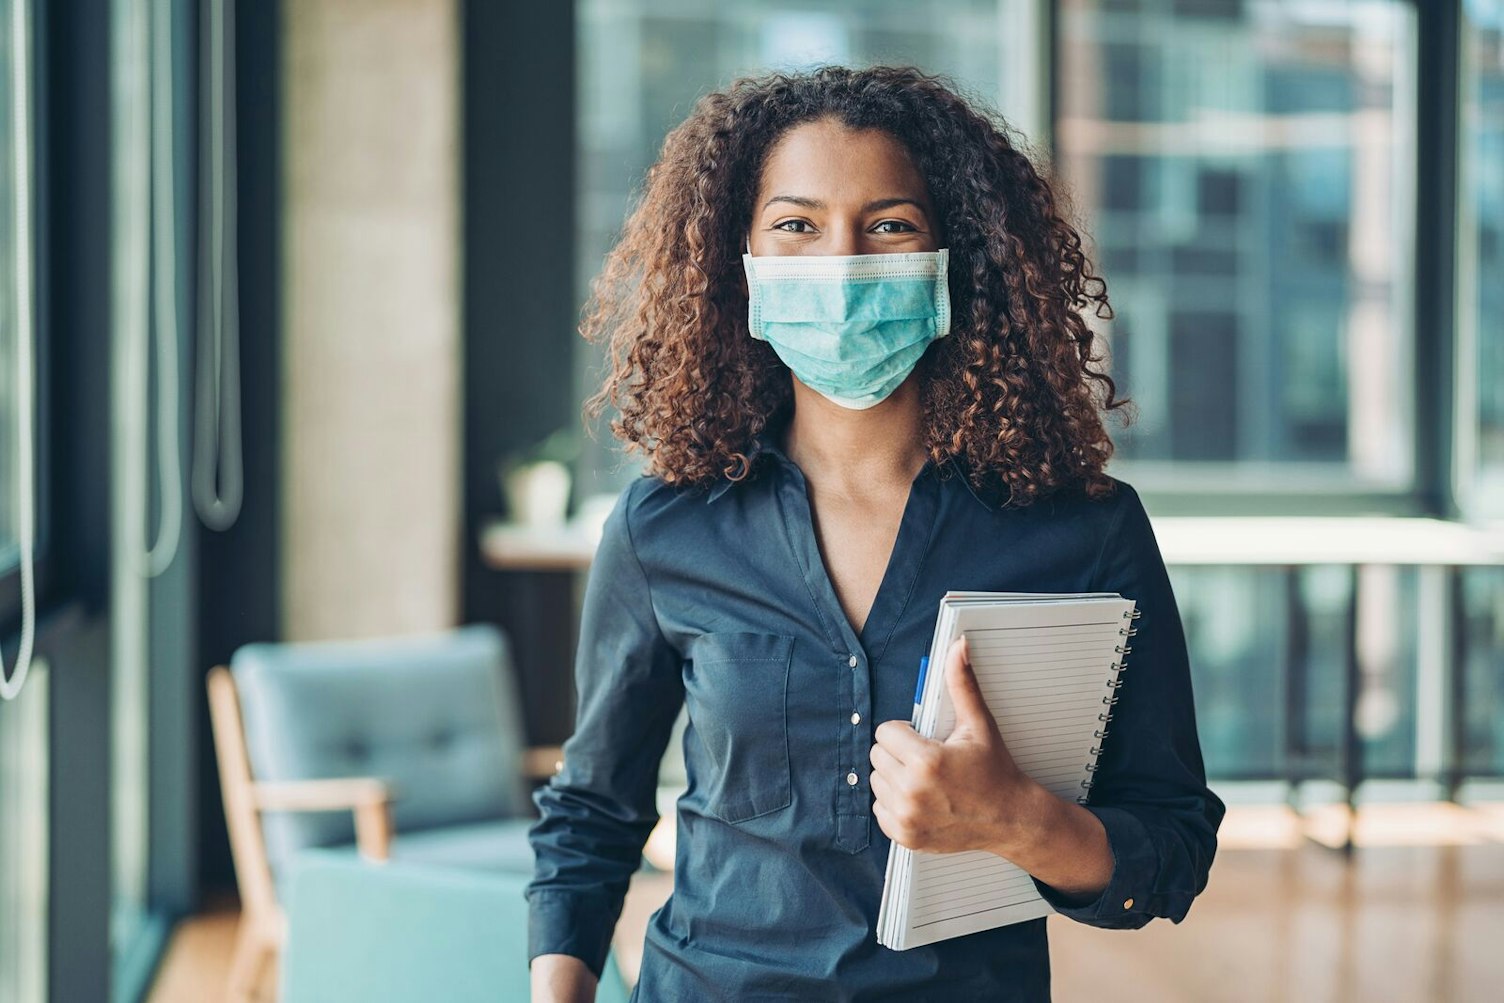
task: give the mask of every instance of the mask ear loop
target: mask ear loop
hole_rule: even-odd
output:
[[[752,255],[749,232],[745,239],[746,252],[744,258],[745,279],[747,286],[749,309],[748,319],[749,323],[749,335],[756,340],[765,340],[756,332],[760,326],[758,316],[760,312],[757,288],[751,272],[750,259]]]

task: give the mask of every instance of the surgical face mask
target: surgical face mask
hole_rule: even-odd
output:
[[[908,377],[930,342],[946,335],[951,324],[947,277],[948,251],[856,255],[752,256],[749,248],[743,256],[749,291],[749,326],[752,337],[766,341],[800,381],[837,405],[856,410],[869,409],[890,395]]]

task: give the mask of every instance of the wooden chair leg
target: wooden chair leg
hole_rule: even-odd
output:
[[[249,916],[242,916],[239,927],[228,982],[228,999],[233,1003],[257,1003],[262,999],[260,989],[267,962],[276,951],[276,945],[267,938],[262,925]]]

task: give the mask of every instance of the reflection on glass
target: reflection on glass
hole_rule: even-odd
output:
[[[1010,63],[1034,57],[1026,46],[999,48],[1005,17],[1024,0],[802,0],[791,2],[752,0],[729,5],[709,0],[583,0],[578,9],[580,93],[577,298],[582,301],[628,210],[632,194],[659,151],[666,133],[686,117],[697,97],[746,74],[835,63],[857,66],[877,63],[908,64],[951,76],[961,87],[985,100],[998,101],[1004,77],[1018,79],[1014,65],[1002,65],[1002,51],[1008,51]],[[579,477],[584,493],[619,490],[637,472],[624,466],[607,427],[609,411],[599,423],[596,442],[588,442]],[[599,347],[577,340],[577,398],[582,401],[599,386],[603,357]]]
[[[1316,566],[1301,569],[1196,566],[1171,568],[1171,577],[1187,638],[1200,737],[1208,775],[1218,779],[1337,777],[1348,657],[1357,657],[1359,676],[1355,718],[1366,776],[1410,776],[1415,766],[1418,583],[1415,568],[1364,567],[1355,575],[1348,567]],[[1355,580],[1359,590],[1355,608],[1352,589]],[[1286,691],[1287,682],[1299,688],[1293,694]]]
[[[1459,397],[1473,405],[1461,407],[1460,439],[1464,456],[1464,491],[1475,499],[1472,506],[1484,514],[1504,515],[1504,371],[1504,0],[1468,0],[1464,5],[1461,101],[1462,170],[1459,268],[1461,273]]]
[[[33,1003],[46,1001],[48,870],[48,719],[47,666],[42,658],[31,662],[25,687],[14,701],[0,700],[0,1000]],[[0,0],[0,575],[14,573],[20,558],[15,487],[19,479],[17,442],[19,415],[17,356],[20,316],[15,302],[18,240],[33,238],[22,232],[17,212],[16,136],[18,99],[15,25],[19,13],[29,27],[35,12],[22,0]],[[0,670],[12,674],[17,667],[13,644]],[[35,58],[24,52],[21,63],[35,81]],[[19,94],[22,101],[34,83]],[[29,160],[35,150],[23,149]]]
[[[1093,239],[1117,316],[1107,327],[1115,374],[1139,404],[1140,421],[1118,437],[1121,458],[1137,463],[1138,474],[1185,484],[1198,474],[1254,479],[1276,464],[1287,484],[1298,471],[1318,482],[1403,488],[1412,476],[1408,369],[1413,133],[1413,8],[1401,0],[1333,4],[1314,0],[1061,0],[1056,160]]]
[[[1225,567],[1171,568],[1171,577],[1186,634],[1192,672],[1198,727],[1208,775],[1218,778],[1266,777],[1278,775],[1281,768],[1279,670],[1283,640],[1283,604],[1280,578],[1277,572]],[[1128,686],[1134,665],[1130,657]]]
[[[16,123],[13,112],[15,101],[12,27],[17,0],[0,0],[0,487],[0,575],[19,566],[20,554],[14,486],[19,478],[17,443],[18,402],[17,341],[18,319],[14,292],[17,266],[15,255],[17,237],[15,160],[12,143]]]
[[[1465,774],[1492,776],[1504,775],[1504,568],[1475,568],[1463,572],[1462,588],[1464,664],[1462,706],[1464,735],[1463,770]]]
[[[16,701],[0,701],[0,1000],[17,1003],[43,1003],[46,999],[46,951],[48,888],[48,667],[43,659],[33,661],[24,691]]]

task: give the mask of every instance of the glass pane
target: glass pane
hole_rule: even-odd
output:
[[[1190,656],[1199,735],[1208,776],[1221,779],[1277,776],[1281,765],[1280,697],[1284,612],[1279,572],[1229,567],[1171,568],[1171,579],[1185,630]],[[1130,655],[1127,683],[1131,685],[1132,659]]]
[[[1462,350],[1461,397],[1474,401],[1474,409],[1463,408],[1463,442],[1476,441],[1472,453],[1477,481],[1473,486],[1474,507],[1494,515],[1504,515],[1504,381],[1498,378],[1504,371],[1504,3],[1499,0],[1469,0],[1464,6],[1467,19],[1462,36],[1464,70],[1461,101],[1462,173],[1460,253],[1463,293],[1459,311]]]
[[[1109,286],[1116,317],[1104,326],[1123,391],[1137,399],[1140,419],[1118,434],[1119,456],[1157,487],[1258,484],[1276,469],[1286,484],[1297,471],[1314,484],[1403,488],[1412,478],[1408,287],[1412,269],[1413,5],[1395,0],[1335,4],[1305,0],[1061,0],[1056,155]]]
[[[1196,566],[1171,568],[1171,577],[1187,638],[1200,739],[1208,775],[1218,779],[1260,779],[1292,775],[1336,779],[1339,762],[1346,668],[1350,650],[1355,643],[1359,677],[1355,721],[1367,776],[1409,776],[1415,766],[1418,583],[1415,569],[1380,566],[1358,568],[1357,630],[1352,628],[1354,570],[1348,567],[1316,566],[1298,569]],[[1291,658],[1300,659],[1305,684],[1290,707],[1283,668]],[[1294,762],[1286,758],[1287,735],[1293,739]]]
[[[1363,766],[1368,775],[1390,777],[1412,776],[1416,754],[1418,641],[1421,633],[1418,622],[1419,600],[1416,567],[1365,566],[1358,569],[1360,592],[1356,641],[1360,670],[1356,717],[1358,733],[1363,743]]]
[[[1418,611],[1416,571],[1412,567],[1376,566],[1313,566],[1296,571],[1295,610],[1302,619],[1305,683],[1303,720],[1290,720],[1290,727],[1296,731],[1297,746],[1306,750],[1305,772],[1312,777],[1335,778],[1340,761],[1348,658],[1357,657],[1358,677],[1354,718],[1364,776],[1410,776],[1415,760]],[[1355,606],[1352,591],[1355,585],[1359,591]]]
[[[1005,19],[1030,0],[746,0],[732,5],[706,0],[584,0],[579,5],[579,179],[577,299],[584,302],[591,281],[624,221],[631,195],[659,151],[665,135],[688,114],[696,98],[744,74],[832,62],[854,65],[908,63],[949,75],[970,92],[989,97],[1001,95],[1004,79],[1019,79],[1014,45],[1006,66],[1002,58]],[[609,409],[599,424],[595,443],[587,441],[580,476],[583,493],[614,492],[636,473],[622,468],[608,427]],[[580,401],[599,388],[604,357],[598,347],[577,339],[577,394]]]
[[[0,487],[0,575],[20,565],[15,486],[18,482],[17,428],[18,410],[17,332],[18,320],[15,295],[17,231],[14,150],[12,139],[14,132],[15,81],[13,22],[17,0],[0,0]]]
[[[32,662],[24,691],[15,701],[0,701],[0,830],[0,999],[17,1003],[43,1003],[46,999],[46,964],[48,844],[48,668],[45,660],[37,659]]]
[[[1477,568],[1463,571],[1463,647],[1464,669],[1462,701],[1463,727],[1463,772],[1467,775],[1504,776],[1504,568]]]

